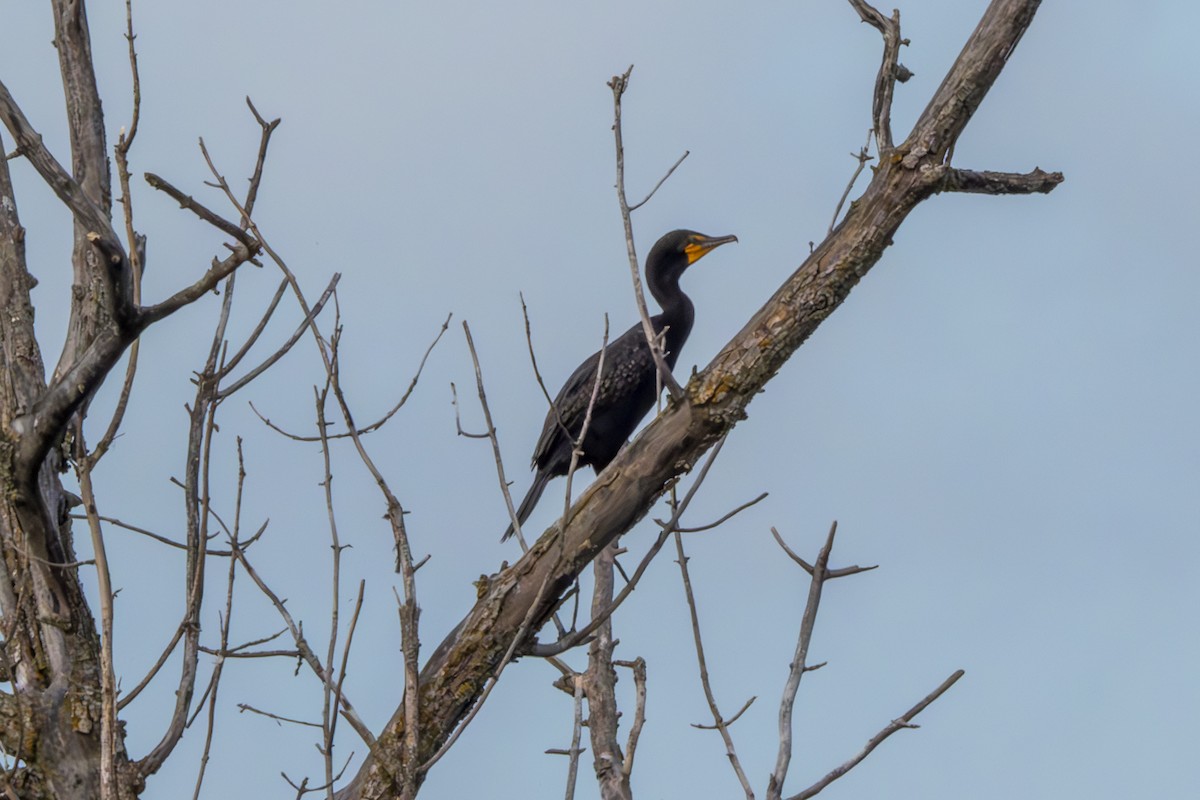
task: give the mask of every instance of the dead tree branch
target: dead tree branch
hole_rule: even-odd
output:
[[[464,719],[529,618],[537,627],[548,619],[561,595],[604,547],[640,519],[654,500],[744,416],[750,402],[795,351],[840,304],[883,255],[903,221],[920,202],[938,192],[943,177],[938,169],[1005,65],[1040,4],[1035,0],[993,0],[959,57],[904,141],[893,148],[895,157],[882,159],[867,188],[832,234],[815,249],[721,352],[689,381],[684,401],[670,404],[614,461],[577,501],[564,528],[540,539],[521,559],[490,581],[470,613],[431,655],[420,673],[422,752],[436,752]],[[381,749],[373,750],[341,798],[379,798],[391,791],[384,760],[404,757],[398,746],[407,724],[401,707],[380,736]]]
[[[957,670],[938,687],[900,717],[894,720],[868,741],[864,748],[852,758],[831,772],[807,789],[788,798],[788,800],[806,800],[814,796],[835,780],[842,776],[868,756],[880,743],[897,731],[906,728],[920,727],[910,723],[912,719],[938,698],[965,674],[963,670]]]

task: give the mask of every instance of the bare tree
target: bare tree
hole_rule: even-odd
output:
[[[576,736],[567,754],[577,763],[585,698],[598,780],[604,797],[626,797],[643,714],[640,701],[624,748],[617,738],[613,667],[629,668],[644,698],[646,665],[614,660],[610,616],[628,591],[613,592],[612,567],[617,539],[744,417],[746,405],[880,258],[904,219],[922,200],[941,192],[1020,194],[1051,191],[1063,177],[1036,169],[1022,174],[968,170],[951,164],[955,144],[1033,18],[1038,0],[994,0],[910,132],[896,144],[889,116],[895,82],[906,80],[898,11],[889,18],[861,0],[849,5],[884,38],[872,112],[877,163],[869,185],[799,267],[710,363],[680,388],[663,374],[671,396],[656,419],[516,562],[481,580],[475,608],[421,661],[415,560],[408,542],[403,506],[369,452],[365,438],[395,413],[365,425],[356,420],[340,383],[340,317],[321,327],[336,302],[337,275],[313,303],[259,226],[253,212],[275,126],[249,105],[261,133],[248,190],[238,196],[200,143],[215,186],[230,210],[221,214],[155,174],[144,179],[227,238],[226,250],[202,275],[156,303],[141,297],[146,241],[135,226],[128,155],[137,135],[140,100],[132,11],[126,4],[134,112],[112,150],[119,193],[118,210],[83,1],[51,0],[67,112],[71,164],[50,151],[7,87],[0,82],[0,116],[15,148],[0,164],[0,340],[6,380],[0,382],[0,481],[0,543],[4,549],[0,580],[0,674],[12,690],[0,695],[0,743],[11,760],[1,788],[12,798],[135,798],[175,750],[187,726],[207,709],[209,744],[223,667],[229,658],[274,656],[295,659],[321,681],[324,702],[318,723],[325,772],[319,785],[293,781],[298,796],[313,791],[343,800],[416,796],[428,772],[455,742],[509,664],[520,655],[548,656],[586,642],[590,648],[586,673],[564,669],[564,684],[576,702]],[[183,616],[149,675],[120,691],[112,651],[113,591],[104,531],[127,524],[102,513],[91,479],[118,433],[137,372],[137,343],[163,321],[219,286],[223,297],[205,363],[196,373],[187,447],[185,541],[165,543],[187,551]],[[252,548],[264,528],[246,536],[241,524],[241,470],[235,508],[225,517],[213,504],[210,483],[211,448],[221,405],[309,337],[325,371],[314,396],[315,436],[279,432],[319,443],[324,457],[331,560],[331,632],[321,653],[266,580]],[[377,732],[365,725],[343,687],[363,590],[345,621],[339,604],[341,543],[331,495],[330,440],[346,438],[378,488],[395,547],[403,650],[402,685],[391,720]],[[67,340],[49,377],[34,323],[22,228],[8,165],[15,157],[27,161],[73,216],[73,284]],[[145,754],[128,753],[120,711],[156,678],[174,654],[179,656],[175,707],[157,745]],[[249,262],[273,264],[280,272],[279,288],[246,339],[233,343],[227,334],[238,268]],[[286,644],[230,641],[233,587],[239,575],[249,579],[278,610]],[[590,623],[558,626],[556,643],[536,639],[593,563],[598,575]],[[217,558],[227,576],[222,623],[210,645],[201,644],[207,568]],[[781,707],[781,752],[766,795],[780,798],[788,761],[785,725],[813,625],[807,614],[797,661]],[[87,423],[90,401],[127,354],[114,414],[95,427]],[[297,305],[294,333],[263,356],[262,335],[288,293]],[[361,740],[368,754],[351,776],[332,754],[340,720]],[[689,496],[675,502],[649,557],[674,533],[681,567],[687,568],[680,532]],[[824,580],[839,573],[827,567],[833,535],[812,567],[812,615]],[[77,559],[72,516],[86,521],[93,559]],[[95,608],[85,598],[78,572],[96,569],[98,589]],[[953,681],[954,677],[875,738],[899,729]],[[201,651],[219,657],[206,683],[199,685]],[[613,80],[620,157],[619,112],[628,73]],[[63,489],[59,475],[70,468],[77,474],[79,497]],[[732,719],[725,719],[709,696],[716,729],[725,737]],[[732,763],[753,797],[727,737]],[[345,432],[330,434],[330,417],[339,421]],[[628,222],[623,182],[619,201]],[[829,781],[796,796],[809,797]]]

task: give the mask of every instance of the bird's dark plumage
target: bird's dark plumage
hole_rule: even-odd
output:
[[[603,349],[604,365],[578,466],[591,465],[598,475],[615,457],[643,417],[654,405],[657,387],[657,370],[640,321]],[[694,322],[694,305],[679,287],[679,278],[689,266],[717,246],[736,240],[736,236],[710,237],[688,230],[675,230],[663,236],[651,250],[646,260],[646,283],[663,312],[650,318],[654,331],[660,335],[666,329],[664,348],[666,365],[673,369]],[[523,525],[551,479],[569,472],[573,444],[581,431],[591,398],[601,356],[600,350],[584,361],[565,382],[554,402],[556,408],[548,413],[533,454],[534,482],[517,510],[517,518]],[[508,539],[514,533],[511,524],[501,539]]]

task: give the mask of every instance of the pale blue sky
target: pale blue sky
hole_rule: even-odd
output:
[[[878,571],[828,587],[811,654],[830,666],[805,678],[797,708],[797,746],[788,788],[794,793],[843,760],[958,667],[966,678],[823,797],[1195,797],[1200,790],[1194,767],[1200,507],[1197,202],[1191,136],[1200,126],[1192,40],[1200,15],[1194,3],[1166,2],[1119,7],[1047,2],[956,149],[955,164],[975,169],[1062,170],[1068,180],[1049,196],[1006,198],[942,195],[909,217],[878,266],[772,382],[731,437],[690,517],[698,525],[765,490],[772,496],[722,529],[688,538],[716,694],[727,714],[758,695],[733,734],[760,797],[775,753],[775,714],[807,585],[767,533],[776,525],[796,549],[813,555],[832,518],[841,521],[835,563],[881,564]],[[635,220],[641,252],[675,226],[740,236],[686,276],[698,319],[677,374],[706,363],[822,237],[867,131],[880,39],[844,2],[688,3],[331,4],[327,2],[135,3],[145,105],[133,171],[154,171],[217,207],[195,139],[202,135],[228,177],[243,186],[259,135],[242,98],[284,121],[273,143],[257,222],[315,296],[340,271],[344,373],[359,419],[375,418],[397,398],[447,311],[456,317],[406,410],[368,442],[406,508],[415,551],[433,556],[419,574],[424,649],[431,650],[474,601],[472,581],[514,555],[497,541],[506,521],[488,447],[456,436],[448,383],[457,382],[468,428],[482,427],[459,320],[471,322],[514,490],[522,492],[545,405],[529,371],[517,292],[525,291],[543,372],[555,387],[599,341],[606,311],[618,331],[635,319],[613,186],[609,76],[636,64],[625,107],[629,194],[640,197],[686,148],[692,155]],[[244,400],[292,430],[312,426],[311,387],[322,375],[308,343],[221,413],[222,503],[231,503],[234,436],[246,438],[248,527],[272,520],[254,561],[318,641],[327,627],[328,546],[317,448],[282,441],[254,419]],[[633,784],[639,798],[740,797],[717,734],[687,725],[707,721],[676,567],[664,553],[615,621],[621,656],[649,661],[649,710]],[[190,371],[200,365],[217,307],[210,299],[150,331],[127,429],[100,477],[102,512],[178,536],[182,499],[167,477],[181,474]],[[561,794],[566,760],[542,752],[569,744],[571,708],[550,667],[528,658],[514,666],[457,747],[430,775],[423,797],[553,797]],[[248,662],[227,669],[207,797],[291,797],[279,774],[320,776],[313,734],[235,711],[241,701],[288,716],[319,716],[319,684],[289,664]],[[350,597],[362,576],[368,593],[346,691],[376,729],[398,703],[401,678],[390,544],[377,491],[346,452],[334,478]],[[117,656],[126,688],[137,682],[175,626],[183,602],[181,557],[113,530],[118,598]],[[62,95],[47,9],[7,0],[0,75],[63,160]],[[893,121],[900,140],[980,17],[983,0],[912,0],[901,7],[912,80],[898,89]],[[19,160],[13,164],[49,361],[61,342],[69,252],[67,215]],[[146,297],[159,298],[195,277],[220,250],[220,238],[138,182],[136,224],[150,236]],[[92,6],[92,36],[112,139],[129,114],[122,3]],[[128,713],[130,749],[140,756],[158,740],[172,701],[172,674]],[[191,792],[202,733],[194,729],[145,796],[172,799]],[[242,585],[233,636],[249,640],[282,627],[262,598]],[[278,279],[271,269],[244,272],[237,330],[246,331]],[[224,566],[214,566],[206,624],[215,632]],[[652,535],[644,523],[624,542],[638,558]],[[530,524],[549,525],[561,481]],[[273,330],[276,342],[297,320],[294,308]],[[597,796],[585,768],[577,797]],[[363,751],[344,728],[340,751]]]

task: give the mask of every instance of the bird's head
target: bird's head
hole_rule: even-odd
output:
[[[712,237],[694,231],[681,229],[670,232],[661,237],[651,250],[646,261],[646,268],[648,276],[652,271],[662,278],[675,279],[689,266],[720,245],[738,241],[734,235]]]

